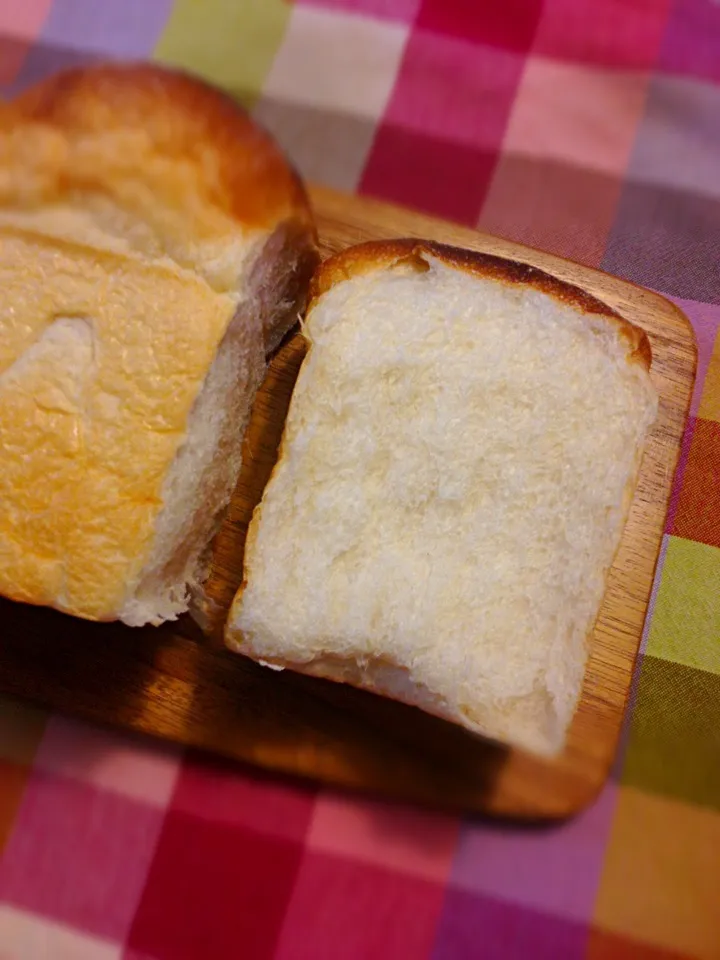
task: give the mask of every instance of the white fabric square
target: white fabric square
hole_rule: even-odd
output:
[[[0,905],[0,957],[4,960],[76,960],[121,960],[123,946],[79,931],[71,927],[7,905]]]
[[[381,21],[353,14],[295,6],[285,36],[264,84],[263,93],[265,97],[376,119],[381,117],[395,82],[409,31],[406,25]]]

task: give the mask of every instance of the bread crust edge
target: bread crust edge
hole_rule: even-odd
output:
[[[615,325],[629,346],[628,361],[641,363],[646,370],[650,369],[652,358],[650,342],[645,332],[628,321],[605,303],[578,287],[538,268],[523,262],[422,239],[401,238],[392,240],[369,241],[349,248],[325,260],[314,274],[310,284],[308,314],[321,297],[339,282],[380,269],[403,265],[424,273],[429,268],[424,256],[430,256],[453,268],[481,277],[496,280],[510,285],[517,284],[531,287],[574,309],[602,316]]]

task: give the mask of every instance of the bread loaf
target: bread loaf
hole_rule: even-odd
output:
[[[17,600],[48,605],[88,619],[119,619],[134,625],[174,618],[188,607],[188,586],[198,575],[198,563],[238,477],[243,434],[253,398],[265,370],[265,357],[297,319],[316,260],[314,227],[303,187],[276,145],[229,98],[188,75],[150,65],[112,64],[62,72],[0,108],[0,514],[0,593]]]
[[[488,737],[548,755],[561,751],[581,688],[589,639],[631,502],[647,430],[655,417],[657,398],[649,376],[650,350],[647,338],[608,307],[575,288],[526,265],[425,242],[409,240],[369,243],[346,251],[322,264],[313,281],[304,332],[310,346],[292,398],[277,465],[250,526],[243,579],[225,632],[228,646],[261,662],[350,683],[416,705]]]

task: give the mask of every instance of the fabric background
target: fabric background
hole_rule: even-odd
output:
[[[592,808],[564,826],[530,830],[436,816],[266,779],[255,772],[93,729],[9,700],[0,700],[0,956],[5,960],[206,960],[320,960],[374,958],[452,960],[658,960],[720,957],[720,182],[720,3],[697,0],[175,0],[0,0],[0,90],[6,97],[58,68],[107,56],[150,58],[191,68],[234,93],[272,130],[307,178],[339,188],[387,198],[600,267],[670,296],[692,319],[700,346],[699,374],[638,670],[633,710],[615,775]]]

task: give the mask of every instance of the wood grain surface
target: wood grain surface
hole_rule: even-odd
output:
[[[660,412],[643,463],[639,485],[592,640],[581,702],[571,728],[567,748],[557,760],[545,761],[486,742],[420,711],[336,684],[286,672],[278,674],[222,649],[219,637],[223,616],[241,578],[243,544],[248,521],[273,464],[290,393],[304,352],[301,337],[291,338],[275,357],[254,409],[243,472],[230,511],[214,545],[209,600],[202,606],[206,635],[188,617],[160,628],[130,629],[117,624],[91,624],[47,610],[0,601],[0,690],[85,719],[219,753],[274,772],[318,780],[346,789],[447,809],[533,819],[565,817],[579,810],[599,792],[613,762],[646,612],[695,373],[696,351],[691,327],[682,313],[661,297],[600,272],[515,244],[377,202],[316,189],[313,193],[324,255],[365,239],[404,236],[425,237],[531,263],[586,290],[647,331],[653,350],[652,376],[661,396]]]

